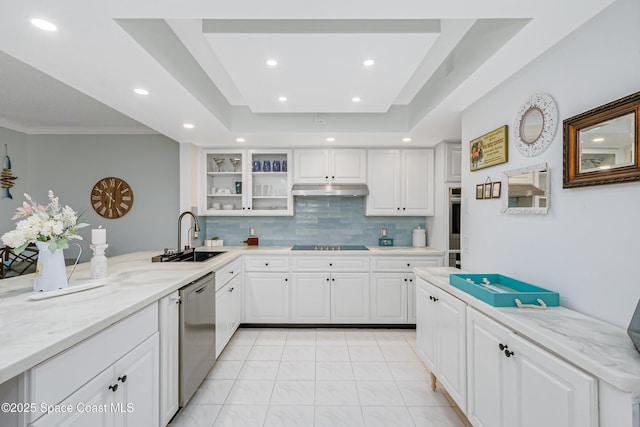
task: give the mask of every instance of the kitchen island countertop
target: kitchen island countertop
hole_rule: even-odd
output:
[[[432,268],[413,268],[416,275],[466,303],[470,306],[502,324],[508,328],[549,350],[553,353],[619,389],[633,394],[634,398],[640,400],[640,354],[634,347],[625,329],[604,322],[564,307],[549,307],[545,310],[494,307],[449,284],[449,274],[465,272],[458,269],[443,267]]]
[[[227,253],[203,262],[163,263],[151,263],[151,257],[157,255],[162,251],[143,251],[108,258],[108,276],[104,279],[90,280],[90,263],[79,264],[70,281],[70,287],[88,283],[104,283],[101,287],[57,297],[32,301],[33,274],[6,279],[0,281],[0,353],[0,384],[84,340],[202,276],[219,268],[245,254],[264,254],[289,255],[297,253],[331,253],[335,251],[291,251],[291,247],[256,246],[254,247],[199,247],[197,251],[223,251]],[[443,255],[442,251],[431,248],[394,247],[390,248],[373,248],[369,251],[343,251],[360,254]]]

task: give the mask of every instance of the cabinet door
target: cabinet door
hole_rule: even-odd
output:
[[[416,284],[416,334],[418,355],[431,371],[435,372],[436,367],[435,362],[436,355],[435,351],[436,339],[436,306],[433,300],[433,286],[422,279],[418,278]]]
[[[340,183],[362,183],[366,182],[366,151],[363,149],[332,149],[330,153],[330,178],[331,182]]]
[[[280,323],[289,321],[289,277],[288,273],[253,273],[246,273],[245,280],[245,320],[249,323]]]
[[[462,152],[460,143],[446,143],[445,148],[445,182],[461,182],[462,166]]]
[[[367,323],[370,321],[369,280],[369,273],[331,273],[331,318],[334,323]]]
[[[107,405],[107,409],[111,409],[110,405],[115,402],[115,396],[120,390],[109,389],[109,386],[114,386],[116,383],[113,377],[114,372],[112,366],[101,373],[74,393],[71,396],[61,403],[61,406],[70,406],[73,410],[69,413],[50,413],[43,416],[29,426],[36,427],[84,427],[88,426],[97,427],[113,427],[115,422],[115,412],[108,410],[101,412],[87,411],[81,409],[85,407],[89,408]]]
[[[419,215],[434,215],[434,158],[433,151],[428,149],[420,150],[402,150],[402,173],[401,214],[414,216]]]
[[[401,173],[400,150],[386,150],[376,149],[368,151],[367,170],[367,182],[369,190],[369,194],[366,198],[366,215],[398,215],[400,208],[400,181]]]
[[[329,273],[298,273],[292,275],[291,296],[291,321],[298,323],[328,323],[331,319],[331,292],[330,277]]]
[[[215,303],[216,307],[215,314],[215,338],[216,358],[221,354],[230,337],[231,297],[231,292],[228,291],[231,289],[230,283],[228,283],[216,292],[216,299]]]
[[[371,273],[371,321],[374,323],[407,323],[408,309],[407,297],[408,289],[408,279],[407,274],[401,273]]]
[[[245,168],[247,155],[246,150],[206,149],[201,151],[201,205],[199,210],[200,214],[209,215],[218,215],[231,216],[244,215],[247,202],[242,193],[236,192],[236,182],[243,186],[246,177]],[[225,204],[232,209],[222,209]]]
[[[294,151],[294,183],[321,183],[328,182],[329,178],[329,149],[299,149]]]
[[[436,356],[437,376],[449,394],[453,398],[464,413],[466,413],[466,393],[467,389],[466,370],[466,304],[460,300],[436,288],[435,292],[437,309],[436,329],[437,328]]]
[[[243,279],[242,275],[236,275],[229,283],[229,288],[227,292],[230,296],[229,303],[228,328],[228,337],[231,338],[241,323],[242,317],[242,287]]]
[[[253,216],[276,216],[293,215],[293,200],[291,194],[292,177],[291,170],[291,150],[259,150],[248,150],[248,155],[246,179],[243,186],[242,191],[246,201],[247,214]],[[269,170],[265,171],[265,164],[269,165]],[[285,172],[285,163],[287,167]]]
[[[510,331],[472,308],[467,308],[467,358],[468,380],[468,406],[467,417],[475,427],[507,427],[504,417],[505,375],[503,365],[509,361],[500,349],[500,345],[508,345]]]
[[[406,276],[408,280],[407,297],[407,305],[408,309],[407,318],[407,323],[414,324],[416,323],[416,300],[415,302],[416,294],[416,277],[414,273],[408,273]]]
[[[123,411],[115,416],[122,416],[123,424],[116,422],[116,425],[132,427],[143,426],[154,426],[159,425],[159,382],[158,378],[159,360],[158,354],[159,349],[157,332],[113,365],[115,373],[114,380],[120,386],[116,394],[118,401],[118,411]]]
[[[511,332],[508,348],[513,352],[506,365],[514,365],[513,378],[508,382],[509,386],[505,391],[506,425],[526,427],[596,427],[598,423],[598,411],[597,388],[595,378],[572,366],[537,346]]]
[[[177,411],[179,406],[178,395],[179,388],[178,376],[179,372],[178,359],[179,331],[179,295],[177,290],[175,292],[163,298],[159,302],[159,323],[160,345],[160,418],[162,425],[167,425],[173,416]]]

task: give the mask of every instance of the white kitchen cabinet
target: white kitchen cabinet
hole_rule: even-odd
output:
[[[245,321],[248,323],[284,323],[289,322],[289,294],[290,282],[288,273],[258,272],[248,272],[245,276]]]
[[[242,313],[242,276],[237,274],[220,288],[216,293],[216,358],[220,355],[240,324]]]
[[[371,273],[371,323],[408,323],[408,277],[409,273]]]
[[[67,413],[48,413],[30,425],[35,427],[74,426],[118,427],[159,426],[159,411],[158,398],[159,388],[158,369],[158,333],[156,333],[111,366],[105,370],[60,403],[60,407],[70,407],[74,409]],[[104,408],[94,412],[91,408]]]
[[[362,183],[366,182],[366,151],[363,149],[348,149],[331,148],[327,149],[298,149],[294,151],[294,183]]]
[[[291,256],[292,279],[296,285],[292,294],[292,321],[306,323],[369,323],[370,317],[369,296],[370,292],[369,273],[370,257],[357,255],[353,256],[335,252],[331,253]],[[302,290],[306,287],[306,293]]]
[[[179,366],[178,362],[179,352],[179,293],[176,291],[171,294],[163,298],[159,302],[159,331],[160,361],[160,420],[162,425],[167,425],[179,408]]]
[[[460,143],[446,142],[445,145],[445,182],[461,182],[462,168],[462,151]]]
[[[253,149],[249,150],[219,149],[202,149],[200,155],[202,176],[199,215],[232,216],[248,215],[255,216],[274,216],[293,215],[293,200],[291,195],[292,175],[288,167],[291,157],[291,150]]]
[[[468,418],[474,426],[491,427],[513,426],[532,427],[594,427],[598,425],[597,387],[595,378],[570,365],[472,308],[467,308],[467,338],[469,386],[468,391]]]
[[[432,149],[372,149],[368,151],[367,164],[367,182],[370,192],[366,200],[366,215],[373,216],[388,216],[393,215],[416,216],[425,216],[434,215],[434,154]]]
[[[418,278],[416,288],[416,301],[417,323],[416,331],[418,355],[432,372],[432,387],[435,391],[435,381],[436,377],[444,387],[463,412],[466,413],[467,382],[466,377],[466,304],[422,279]]]
[[[260,271],[267,272],[285,272],[289,271],[290,260],[289,256],[267,255],[252,255],[248,256],[244,255],[245,271],[250,272]]]
[[[329,323],[331,320],[331,283],[329,274],[321,273],[297,273],[292,275],[291,300],[291,321],[295,323]]]
[[[371,319],[373,323],[403,323],[416,324],[415,293],[415,275],[411,269],[415,267],[434,267],[443,265],[443,259],[441,255],[416,256],[397,255],[371,256]],[[401,295],[406,294],[406,298]]]

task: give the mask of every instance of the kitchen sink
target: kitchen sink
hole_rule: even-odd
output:
[[[163,254],[152,257],[152,262],[200,262],[205,261],[222,254],[227,253],[223,251],[214,252],[206,251],[197,252],[194,250],[185,250],[185,251],[174,253],[167,251]]]

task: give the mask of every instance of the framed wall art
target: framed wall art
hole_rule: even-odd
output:
[[[470,141],[470,170],[474,171],[508,162],[508,126],[505,125],[480,137]]]

